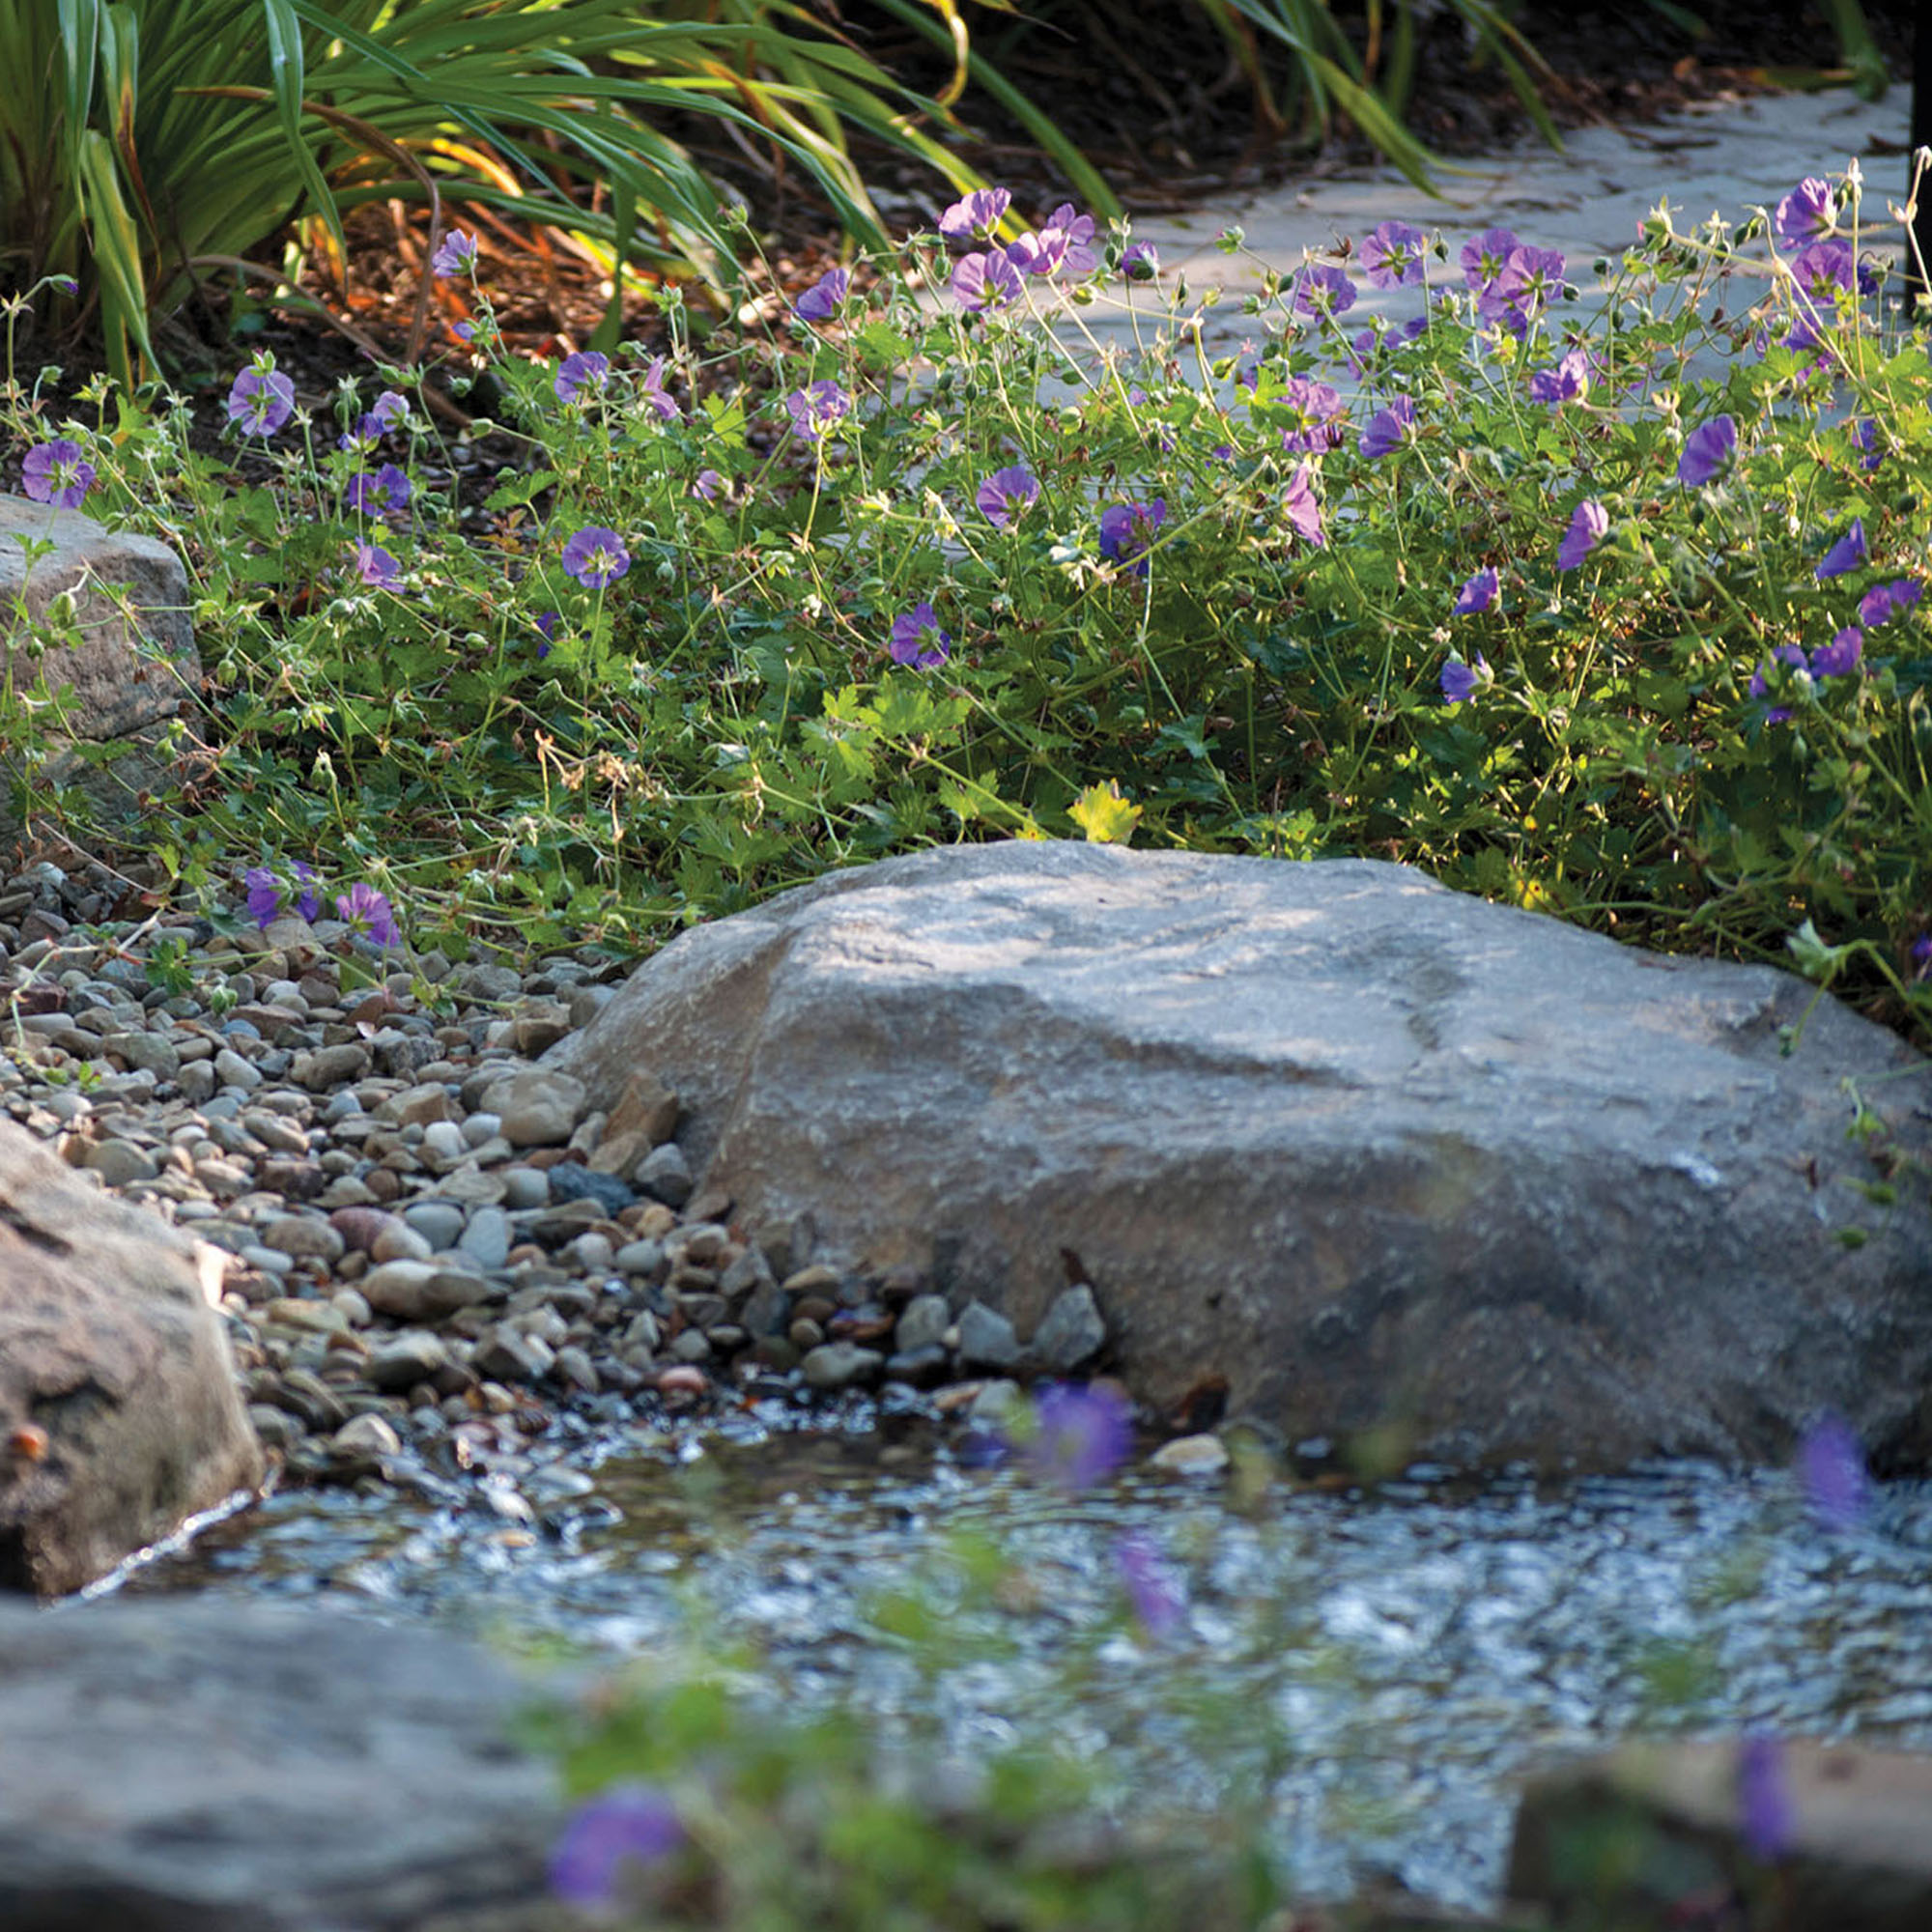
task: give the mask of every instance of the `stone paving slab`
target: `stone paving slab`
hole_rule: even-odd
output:
[[[1234,298],[1258,293],[1267,270],[1286,271],[1344,237],[1358,240],[1378,221],[1395,217],[1456,239],[1496,224],[1512,228],[1527,242],[1565,251],[1573,283],[1586,299],[1600,285],[1590,264],[1634,242],[1642,219],[1663,198],[1693,227],[1715,212],[1735,223],[1753,205],[1771,206],[1807,174],[1836,174],[1856,156],[1865,175],[1867,213],[1889,226],[1884,203],[1904,200],[1909,173],[1909,87],[1895,86],[1875,103],[1845,90],[1719,98],[1648,124],[1593,127],[1572,131],[1561,154],[1532,136],[1492,161],[1463,163],[1439,176],[1440,194],[1427,194],[1388,167],[1367,169],[1134,223],[1135,237],[1155,243],[1163,270],[1158,287],[1135,290],[1144,339],[1165,311],[1160,294],[1184,275],[1191,304],[1216,286],[1231,298],[1208,314],[1203,337],[1210,350],[1224,355],[1259,329]],[[1349,319],[1415,314],[1415,290],[1376,291],[1365,286]],[[1133,346],[1133,323],[1126,313],[1094,305],[1082,317],[1100,342]],[[1232,224],[1245,231],[1244,251],[1225,254],[1216,240]],[[1432,285],[1452,279],[1435,263]]]

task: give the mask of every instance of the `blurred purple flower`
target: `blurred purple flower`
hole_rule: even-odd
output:
[[[1494,280],[1504,269],[1512,252],[1521,244],[1514,232],[1505,228],[1493,227],[1465,242],[1460,252],[1460,261],[1468,288],[1480,290]]]
[[[951,635],[940,628],[933,605],[923,601],[894,620],[889,636],[888,652],[895,663],[920,669],[934,669],[948,661],[952,639]]]
[[[1916,579],[1902,579],[1889,584],[1874,586],[1861,602],[1859,613],[1861,622],[1868,628],[1876,628],[1906,612],[1918,604],[1923,594],[1923,584]]]
[[[1813,678],[1834,677],[1848,674],[1857,668],[1861,658],[1862,633],[1857,627],[1848,627],[1838,631],[1830,644],[1819,646],[1810,656],[1809,668]]]
[[[274,873],[267,867],[248,867],[243,876],[246,889],[246,909],[249,916],[265,931],[280,912],[283,901],[283,891]]]
[[[288,420],[295,407],[295,390],[291,379],[283,373],[251,365],[238,374],[227,400],[227,417],[246,434],[268,436],[277,432]]]
[[[1857,420],[1850,426],[1849,435],[1852,444],[1863,454],[1862,468],[1869,472],[1877,469],[1882,460],[1882,454],[1879,449],[1879,426],[1874,418],[1864,417]]]
[[[1391,219],[1381,222],[1365,237],[1360,252],[1363,272],[1372,286],[1384,289],[1421,283],[1425,277],[1425,237],[1420,230],[1403,221]]]
[[[1728,414],[1720,414],[1693,431],[1687,439],[1680,458],[1677,472],[1680,483],[1691,487],[1705,485],[1731,461],[1737,446],[1737,431],[1734,418]]]
[[[1579,349],[1567,352],[1553,367],[1534,373],[1530,381],[1530,396],[1533,401],[1554,407],[1585,397],[1589,386],[1591,364],[1586,353]]]
[[[1153,1542],[1142,1532],[1129,1532],[1119,1539],[1114,1548],[1115,1563],[1135,1617],[1148,1635],[1159,1641],[1179,1630],[1185,1612],[1185,1599],[1181,1588]]]
[[[835,380],[825,379],[789,393],[784,400],[794,433],[806,440],[819,440],[850,412],[851,398]]]
[[[563,358],[554,379],[553,387],[558,399],[568,404],[577,402],[585,388],[602,388],[607,382],[611,365],[609,357],[599,351],[574,352]]]
[[[1290,481],[1283,499],[1283,506],[1291,526],[1307,542],[1318,548],[1324,545],[1321,507],[1313,489],[1314,465],[1304,460]]]
[[[850,286],[850,274],[846,270],[835,268],[824,274],[799,298],[794,310],[796,318],[809,323],[824,323],[832,319],[847,297]]]
[[[1909,955],[1916,969],[1915,978],[1923,979],[1932,971],[1932,932],[1920,935],[1912,945]]]
[[[1037,233],[1024,235],[1009,246],[1007,256],[1016,270],[1037,275],[1057,273],[1063,270],[1074,275],[1092,272],[1097,262],[1091,244],[1095,227],[1093,216],[1076,213],[1071,204],[1061,204]]]
[[[1037,1399],[1035,1435],[1025,1446],[1026,1456],[1037,1474],[1066,1491],[1083,1491],[1105,1479],[1125,1460],[1132,1444],[1132,1415],[1124,1398],[1105,1387],[1059,1383],[1048,1386]]]
[[[1558,551],[1558,569],[1566,571],[1577,567],[1609,530],[1609,518],[1605,506],[1595,499],[1587,499],[1577,506],[1567,526]]]
[[[312,867],[298,860],[294,867],[295,881],[298,888],[294,909],[305,921],[313,923],[321,911],[318,876]]]
[[[412,485],[406,472],[396,465],[384,464],[372,475],[363,471],[351,479],[345,492],[345,498],[350,508],[361,514],[376,515],[407,505],[412,497]]]
[[[1479,652],[1469,663],[1454,658],[1445,663],[1438,679],[1444,704],[1452,707],[1472,697],[1492,681],[1486,659]]]
[[[396,587],[400,572],[399,560],[382,546],[369,543],[358,543],[354,547],[356,568],[363,583],[372,587],[391,589]]]
[[[1137,241],[1128,243],[1122,253],[1121,264],[1121,271],[1124,279],[1137,282],[1156,279],[1159,272],[1159,259],[1156,247],[1151,242]]]
[[[1453,609],[1453,614],[1475,614],[1489,610],[1499,592],[1499,575],[1493,567],[1486,567],[1468,578],[1463,585]]]
[[[1020,298],[1024,288],[1019,270],[1005,252],[974,253],[962,256],[955,265],[951,283],[952,294],[961,306],[971,311],[1004,307]]]
[[[1830,234],[1835,224],[1835,201],[1830,183],[1820,178],[1807,178],[1777,203],[1774,217],[1775,231],[1780,245],[1795,250]]]
[[[1858,1527],[1870,1508],[1870,1485],[1861,1442],[1843,1416],[1828,1409],[1804,1433],[1799,1445],[1797,1466],[1801,1487],[1814,1521],[1827,1531],[1841,1532]]]
[[[1832,545],[1815,569],[1816,582],[1826,582],[1850,572],[1865,562],[1867,554],[1866,542],[1861,520],[1856,517],[1848,533]]]
[[[656,1788],[639,1784],[613,1785],[583,1804],[570,1819],[550,1857],[549,1875],[552,1891],[565,1903],[591,1910],[610,1909],[625,1904],[623,1878],[626,1865],[647,1867],[678,1852],[686,1836],[670,1798]]]
[[[1352,306],[1358,298],[1359,288],[1342,269],[1326,265],[1315,265],[1304,269],[1297,274],[1294,300],[1295,309],[1308,316],[1340,315]]]
[[[1794,1807],[1787,1782],[1782,1749],[1776,1737],[1753,1731],[1743,1740],[1737,1758],[1737,1795],[1740,1833],[1752,1859],[1768,1863],[1781,1857],[1792,1843],[1795,1822]]]
[[[976,190],[949,207],[939,217],[939,232],[949,240],[957,242],[990,240],[1010,206],[1011,192],[1003,188]]]
[[[1362,456],[1371,460],[1378,460],[1394,452],[1412,437],[1415,415],[1414,403],[1407,396],[1396,396],[1388,407],[1372,417],[1360,439],[1359,445]]]
[[[1103,557],[1115,562],[1132,564],[1133,575],[1146,577],[1149,566],[1144,554],[1166,516],[1165,498],[1155,498],[1144,503],[1114,504],[1101,512],[1098,520],[1099,549]]]
[[[716,469],[707,468],[699,471],[693,484],[693,494],[707,502],[714,502],[725,490],[724,478]]]
[[[1778,662],[1803,669],[1808,669],[1805,654],[1798,644],[1787,642],[1775,646],[1753,674],[1747,687],[1750,697],[1762,699],[1768,696],[1768,675]],[[1789,706],[1773,705],[1766,713],[1766,724],[1778,724],[1788,721],[1792,714]]]
[[[382,893],[365,882],[356,881],[346,895],[337,895],[335,902],[339,917],[356,933],[364,936],[380,948],[386,949],[398,943],[399,934],[390,903]]]
[[[663,421],[675,421],[680,414],[679,406],[664,387],[664,373],[667,357],[657,356],[652,360],[639,384],[639,394],[643,403]]]
[[[589,589],[601,590],[624,576],[630,567],[630,557],[617,531],[605,526],[590,526],[581,528],[572,535],[563,548],[561,561],[563,570]]]
[[[996,527],[1006,528],[1039,497],[1039,482],[1024,465],[1014,465],[996,470],[980,483],[976,495],[977,506]]]
[[[432,258],[431,267],[434,277],[444,279],[460,276],[469,272],[475,263],[477,255],[477,238],[472,234],[459,229],[451,231],[443,240]]]
[[[97,475],[96,468],[86,461],[81,445],[70,439],[60,438],[33,446],[22,463],[22,489],[30,498],[56,508],[78,509]]]

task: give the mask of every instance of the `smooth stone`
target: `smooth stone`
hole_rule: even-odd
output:
[[[1188,1476],[1210,1476],[1224,1472],[1230,1464],[1230,1452],[1218,1436],[1202,1434],[1179,1437],[1162,1445],[1148,1458],[1151,1465],[1171,1473]]]
[[[1049,1306],[1028,1347],[1037,1367],[1049,1374],[1067,1376],[1091,1361],[1106,1344],[1106,1328],[1091,1286],[1081,1283],[1068,1287]]]
[[[486,1270],[500,1268],[505,1264],[511,1241],[511,1226],[508,1215],[499,1206],[484,1206],[476,1208],[468,1221],[456,1244],[459,1250],[473,1259],[478,1266]]]
[[[363,1378],[372,1386],[386,1393],[401,1392],[432,1379],[450,1360],[446,1344],[437,1334],[423,1330],[404,1330],[384,1339],[373,1348],[362,1368]]]
[[[262,1231],[261,1241],[264,1246],[291,1257],[318,1259],[331,1264],[341,1258],[347,1248],[343,1234],[327,1220],[306,1215],[281,1215],[270,1220]]]
[[[407,1226],[425,1239],[433,1252],[445,1252],[455,1247],[465,1227],[466,1217],[462,1207],[447,1202],[429,1200],[412,1204],[403,1209],[403,1219]]]
[[[252,1064],[232,1048],[224,1047],[216,1053],[213,1063],[214,1071],[223,1085],[252,1091],[263,1084],[264,1076]]]
[[[364,1413],[352,1418],[333,1434],[330,1439],[330,1450],[339,1456],[358,1460],[375,1460],[401,1455],[403,1444],[393,1424],[379,1414]]]
[[[584,1199],[593,1202],[605,1214],[613,1216],[636,1203],[637,1193],[615,1175],[595,1172],[588,1167],[573,1161],[563,1161],[549,1169],[550,1199],[556,1204]]]
[[[971,1368],[1008,1369],[1018,1363],[1023,1353],[1013,1323],[1007,1316],[975,1299],[962,1309],[957,1319],[958,1350],[962,1363]]]
[[[547,1206],[551,1199],[551,1183],[548,1172],[519,1164],[500,1171],[504,1186],[503,1205],[512,1211],[526,1211]]]
[[[566,1141],[586,1108],[583,1083],[548,1067],[528,1067],[499,1081],[486,1092],[484,1110],[499,1116],[499,1132],[514,1148],[559,1145]]]
[[[694,1187],[693,1176],[684,1151],[676,1142],[668,1142],[656,1148],[639,1163],[634,1175],[634,1181],[639,1191],[672,1208],[680,1207],[690,1196]]]
[[[894,1336],[895,1349],[902,1354],[912,1354],[940,1344],[953,1319],[947,1298],[934,1293],[913,1296],[899,1315]]]
[[[814,1389],[829,1390],[854,1385],[867,1386],[881,1379],[885,1369],[885,1358],[879,1351],[847,1342],[829,1342],[813,1348],[803,1356],[801,1368],[806,1383]]]
[[[100,1176],[102,1182],[109,1187],[123,1186],[134,1182],[154,1179],[159,1172],[159,1163],[152,1151],[126,1139],[110,1138],[90,1145],[86,1151],[85,1165]]]

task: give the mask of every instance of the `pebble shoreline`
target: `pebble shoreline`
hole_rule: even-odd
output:
[[[0,884],[0,990],[7,1002],[0,1104],[86,1179],[158,1213],[229,1255],[221,1302],[252,1422],[288,1481],[482,1479],[482,1500],[510,1518],[529,1513],[511,1484],[561,1412],[603,1426],[657,1422],[759,1397],[805,1408],[855,1389],[935,1417],[993,1427],[1019,1393],[1015,1378],[1074,1376],[1103,1358],[1106,1331],[1090,1288],[1070,1286],[1024,1344],[1005,1316],[977,1301],[956,1312],[915,1274],[859,1278],[812,1258],[809,1224],[746,1235],[724,1194],[697,1190],[675,1137],[678,1098],[641,1068],[611,1116],[586,1112],[579,1084],[533,1063],[596,1013],[634,966],[588,949],[514,966],[371,952],[342,923],[288,918],[224,934],[186,914],[135,923],[106,917],[123,883],[91,863],[71,874],[42,862]],[[1208,1468],[1226,1454],[1199,1436],[1156,1453],[1169,1466]]]

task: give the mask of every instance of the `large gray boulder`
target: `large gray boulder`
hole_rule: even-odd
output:
[[[1932,1228],[1924,1171],[1903,1174],[1890,1207],[1860,1191],[1882,1179],[1869,1148],[1849,1138],[1854,1082],[1898,1155],[1928,1155],[1928,1065],[1887,1032],[1825,999],[1787,1057],[1779,1032],[1804,1015],[1814,989],[1782,971],[1660,956],[1449,891],[1411,869],[1378,862],[1295,863],[1018,841],[923,853],[836,875],[680,937],[636,974],[590,1026],[546,1056],[608,1110],[640,1068],[678,1092],[682,1145],[701,1186],[727,1190],[753,1230],[813,1217],[820,1258],[866,1268],[923,1267],[956,1309],[973,1296],[1006,1309],[1025,1336],[1074,1270],[1092,1281],[1131,1387],[1157,1407],[1176,1404],[1200,1378],[1225,1377],[1233,1406],[1299,1436],[1379,1435],[1381,1448],[1463,1462],[1611,1466],[1653,1452],[1773,1459],[1822,1407],[1837,1406],[1877,1453],[1921,1462],[1932,1443]]]
[[[0,680],[10,674],[22,693],[43,675],[49,692],[71,706],[51,758],[34,774],[36,789],[73,786],[103,820],[126,819],[138,808],[140,794],[163,781],[175,762],[178,716],[198,708],[201,669],[190,624],[185,566],[168,545],[136,534],[111,531],[87,515],[0,493]],[[30,626],[45,624],[57,603],[69,610],[77,641],[55,643],[36,657],[29,651]],[[0,842],[18,838],[24,825],[6,787],[0,785]],[[23,536],[53,546],[30,565],[18,540]],[[18,756],[0,753],[0,781],[18,776]],[[99,751],[99,759],[81,755],[81,746]]]
[[[0,1121],[0,1587],[52,1596],[78,1589],[190,1518],[260,1484],[263,1454],[242,1406],[218,1313],[221,1256],[149,1213],[90,1188],[21,1128]]]
[[[504,1662],[453,1637],[333,1614],[187,1599],[147,1599],[43,1612],[0,1604],[0,1926],[15,1932],[377,1932],[377,1928],[486,1925],[528,1932],[562,1919],[544,1906],[546,1861],[564,1816],[555,1767],[514,1747],[511,1726],[533,1688]]]

